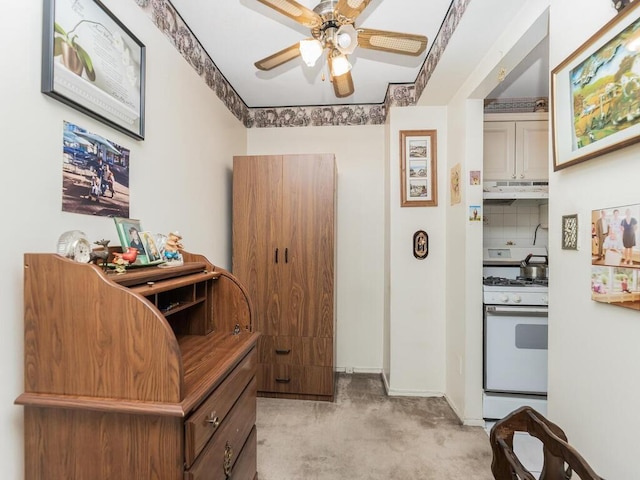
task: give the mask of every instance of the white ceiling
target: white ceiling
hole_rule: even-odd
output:
[[[347,98],[336,98],[326,70],[326,61],[319,61],[314,68],[307,67],[299,57],[270,71],[259,71],[253,63],[310,36],[307,28],[255,0],[172,0],[173,5],[225,77],[249,107],[272,107],[349,104],[378,104],[383,102],[389,83],[414,83],[451,3],[451,0],[372,0],[356,22],[356,26],[360,27],[425,35],[428,39],[427,50],[419,57],[415,57],[358,48],[350,57],[355,93]],[[534,55],[546,54],[546,49],[540,49],[520,67],[520,72],[513,71],[490,98],[507,95],[522,97],[540,96],[539,91],[548,92],[548,84],[539,85],[548,75],[548,65]],[[300,4],[313,9],[319,0],[297,0]],[[482,33],[483,40],[496,35],[497,28]],[[451,67],[452,74],[460,74],[461,61]],[[487,16],[487,25],[491,26],[491,12],[482,8],[482,14]],[[519,0],[501,8],[507,10],[523,1]],[[440,71],[438,77],[447,78],[447,72]],[[547,68],[546,76],[541,74],[541,69]],[[467,56],[463,63],[469,64]],[[472,22],[479,26],[483,22]]]

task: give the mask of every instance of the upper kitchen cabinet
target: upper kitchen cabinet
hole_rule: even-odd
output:
[[[484,125],[484,143],[483,152],[485,180],[518,180],[525,181],[548,180],[549,160],[549,143],[548,117],[547,113],[522,113],[520,114],[486,114]]]

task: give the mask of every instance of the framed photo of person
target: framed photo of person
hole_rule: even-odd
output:
[[[149,263],[146,250],[145,249],[140,234],[143,231],[140,220],[120,217],[114,217],[114,220],[119,238],[121,247],[124,253],[129,247],[135,247],[138,251],[138,255],[134,264],[145,264]]]

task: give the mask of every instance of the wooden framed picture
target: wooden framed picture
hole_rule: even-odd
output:
[[[410,130],[400,132],[400,164],[401,186],[401,207],[437,206],[437,130]]]
[[[145,55],[145,46],[98,0],[44,0],[44,21],[41,88],[42,92],[136,139],[144,139]]]
[[[556,171],[629,145],[640,140],[640,73],[637,66],[640,61],[640,2],[635,2],[604,26],[551,72],[551,112],[554,167]]]

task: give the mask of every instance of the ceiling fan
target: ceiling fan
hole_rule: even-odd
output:
[[[427,41],[426,36],[355,27],[355,20],[372,0],[323,0],[312,10],[293,0],[257,0],[269,7],[307,27],[311,30],[312,37],[301,41],[256,62],[255,66],[261,70],[270,70],[300,56],[308,66],[314,66],[317,60],[327,48],[327,60],[335,94],[339,98],[347,97],[355,91],[347,55],[352,54],[357,46],[364,48],[414,56],[420,55],[426,49]]]

